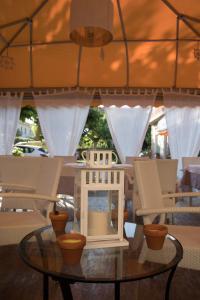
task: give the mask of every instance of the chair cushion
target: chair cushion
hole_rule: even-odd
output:
[[[31,212],[0,212],[0,245],[16,244],[19,243],[22,238],[27,234],[34,230],[42,227],[47,225],[47,221],[39,212],[35,211]]]
[[[198,226],[183,226],[177,225],[179,226],[173,225],[168,225],[168,229],[170,234],[174,236],[181,244],[184,250],[183,257],[182,261],[179,264],[180,267],[193,269],[200,270],[200,227]]]
[[[33,212],[0,212],[0,227],[12,227],[14,226],[19,227],[28,226],[45,224],[45,219],[41,214],[36,211],[31,211]]]
[[[200,227],[198,226],[192,226],[168,225],[168,230],[170,234],[177,238],[184,248],[199,248],[200,250]]]

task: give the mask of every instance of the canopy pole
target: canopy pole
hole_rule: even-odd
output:
[[[29,25],[29,39],[30,43],[29,50],[30,48],[29,61],[29,65],[30,81],[30,88],[33,87],[33,65],[32,61],[33,63],[32,54],[32,37],[33,33],[32,28],[33,30],[32,26],[33,28],[32,20],[30,20]]]
[[[27,25],[27,23],[23,23],[23,24],[20,28],[10,39],[7,43],[2,49],[0,52],[0,57],[4,52],[16,38],[24,29]]]
[[[186,15],[181,15],[179,11],[176,9],[175,8],[168,0],[161,0],[172,12],[182,20],[189,29],[199,37],[200,37],[200,33],[189,23],[185,16]]]
[[[32,20],[35,16],[43,7],[48,1],[49,0],[44,0],[36,9],[29,18],[26,18],[24,23],[23,24],[19,29],[10,39],[7,43],[2,49],[0,52],[0,57],[4,52],[12,43],[22,31],[26,28],[27,24],[29,24],[30,20]]]
[[[179,23],[180,19],[178,15],[176,21],[176,54],[175,61],[174,76],[174,86],[172,87],[176,88],[177,82],[177,78],[178,64],[179,48]]]
[[[171,38],[173,39],[168,38],[166,39],[127,39],[127,43],[136,43],[140,42],[144,43],[169,42],[176,42],[176,38]],[[52,41],[46,42],[48,41],[40,42],[34,42],[31,44],[35,47],[36,46],[40,46],[62,44],[73,44],[72,41],[68,40],[60,40],[56,41]],[[179,41],[188,42],[196,42],[200,41],[200,39],[194,38],[180,38]],[[24,43],[22,44],[18,44],[10,45],[10,48],[27,47],[29,46],[29,43]],[[113,40],[112,43],[120,43],[124,42],[124,40]]]
[[[7,44],[7,41],[5,37],[0,33],[0,38],[4,44]]]
[[[0,30],[8,27],[14,26],[20,23],[24,23],[28,21],[28,19],[27,18],[23,18],[15,21],[0,25]]]
[[[118,11],[121,25],[123,37],[124,42],[125,46],[126,56],[126,87],[129,87],[129,57],[128,46],[126,34],[125,27],[123,19],[121,7],[120,2],[120,0],[117,0]]]

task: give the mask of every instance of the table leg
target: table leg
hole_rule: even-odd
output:
[[[115,285],[115,300],[120,300],[120,282],[116,282]]]
[[[62,279],[59,279],[59,283],[62,293],[63,299],[66,300],[73,300],[73,295],[72,297],[71,289],[69,284],[66,280]]]
[[[48,300],[49,292],[48,275],[44,274],[43,275],[43,300]]]
[[[166,290],[165,291],[165,300],[169,300],[169,293],[171,285],[172,280],[177,267],[177,265],[171,269],[167,282]]]

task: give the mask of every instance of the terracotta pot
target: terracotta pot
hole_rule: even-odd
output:
[[[60,212],[56,213],[54,212],[50,212],[49,217],[51,220],[52,226],[56,235],[57,236],[65,233],[65,228],[68,218],[68,213],[66,212]]]
[[[70,233],[68,234],[64,234],[58,237],[57,240],[58,244],[61,249],[63,257],[65,263],[69,265],[73,265],[79,263],[80,261],[83,249],[86,243],[86,238],[85,236],[78,233]]]
[[[159,250],[162,249],[164,243],[165,237],[166,236],[168,232],[168,228],[166,226],[158,224],[146,224],[148,225],[144,225],[143,230],[146,237],[146,240],[148,248],[155,250]]]

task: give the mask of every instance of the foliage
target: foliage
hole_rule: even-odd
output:
[[[42,140],[43,138],[43,137],[39,121],[39,116],[38,118],[37,110],[33,107],[29,105],[22,107],[20,116],[20,120],[23,122],[25,122],[26,119],[30,119],[34,122],[34,126],[33,124],[32,128],[35,135],[36,140]]]
[[[21,136],[21,132],[19,128],[18,128],[16,133],[16,137],[20,137]]]
[[[142,150],[142,155],[145,156],[150,156],[151,158],[151,126],[149,126],[147,130],[145,138],[143,143]]]
[[[83,149],[92,148],[104,148],[115,149],[113,144],[111,135],[108,126],[104,110],[100,108],[90,108],[88,116],[85,127],[83,131],[79,145],[79,147]],[[37,112],[35,108],[30,106],[26,106],[22,108],[20,118],[23,122],[27,118],[32,120],[34,122],[33,129],[36,136],[35,139],[42,142],[44,147],[44,139],[42,135]],[[142,149],[142,151],[145,155],[149,155],[151,150],[151,126],[149,126],[145,138]],[[22,141],[27,141],[27,137],[23,139],[17,136],[15,142]]]
[[[36,124],[38,124],[39,121],[37,112],[35,108],[31,106],[27,105],[28,106],[23,106],[21,110],[20,116],[20,120],[23,122],[25,122],[26,119],[30,119]]]
[[[14,147],[12,151],[12,154],[15,156],[23,156],[23,151],[20,149],[16,147]]]
[[[142,150],[150,150],[151,148],[151,126],[149,126],[147,130],[143,145]]]
[[[109,130],[106,118],[104,111],[100,108],[90,108],[87,120],[80,142],[79,146],[82,148],[92,148],[90,147],[97,148],[113,148],[112,138]]]

